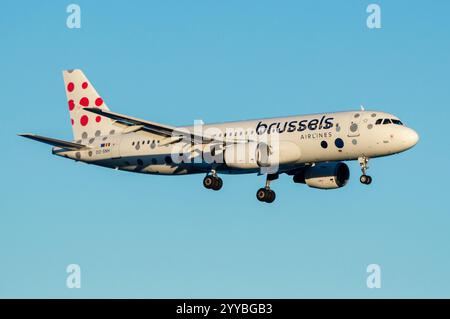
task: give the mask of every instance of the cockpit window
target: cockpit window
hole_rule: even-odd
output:
[[[391,119],[392,123],[398,125],[403,125],[403,123],[399,120],[395,119]]]
[[[379,125],[382,124],[384,125],[388,124],[403,125],[403,124],[400,120],[396,119],[378,119],[375,123],[375,125]]]

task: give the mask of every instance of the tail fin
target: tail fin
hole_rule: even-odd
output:
[[[100,116],[84,110],[85,107],[97,107],[104,110],[109,110],[106,104],[97,92],[94,87],[81,70],[68,70],[63,71],[63,75],[68,103],[74,139],[79,141],[89,139],[103,135],[114,134],[113,130],[117,131],[118,127],[114,126],[112,120],[108,118]]]

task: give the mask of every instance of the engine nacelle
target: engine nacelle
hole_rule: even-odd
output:
[[[225,148],[224,153],[224,162],[228,167],[236,169],[254,169],[264,167],[275,167],[281,165],[294,163],[300,159],[300,150],[296,144],[286,141],[280,141],[271,145],[261,142],[258,143],[254,142],[230,145]]]
[[[294,176],[293,180],[297,183],[306,183],[310,187],[322,189],[332,189],[339,188],[345,186],[350,176],[350,172],[348,167],[345,163],[339,162],[334,162],[330,163],[321,163],[311,167],[306,168],[304,171],[300,172]]]

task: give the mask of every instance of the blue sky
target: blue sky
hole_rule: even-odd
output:
[[[81,8],[81,30],[66,28],[66,1],[3,1],[0,23],[2,137],[0,223],[0,297],[124,297],[153,298],[170,297],[283,297],[287,298],[312,297],[450,297],[450,212],[448,205],[449,156],[448,127],[450,100],[450,40],[449,1],[377,1],[382,11],[382,29],[372,31],[366,27],[368,1],[135,1],[131,2],[77,1]],[[360,185],[358,163],[350,162],[352,179],[345,188],[324,192],[296,184],[285,175],[272,184],[278,198],[272,205],[260,204],[254,194],[264,182],[263,176],[223,176],[224,188],[218,193],[202,188],[202,175],[172,177],[139,175],[99,168],[52,156],[47,146],[17,137],[16,133],[29,132],[70,140],[71,131],[61,71],[70,68],[82,68],[113,111],[173,125],[191,124],[195,118],[210,122],[357,109],[360,105],[393,113],[419,132],[421,140],[413,150],[395,156],[372,160],[369,172],[375,180],[370,187]],[[67,289],[65,267],[76,262],[82,269],[82,289]],[[382,289],[366,288],[366,266],[373,263],[381,265]]]

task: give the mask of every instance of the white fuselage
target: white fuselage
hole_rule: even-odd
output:
[[[260,171],[254,155],[255,150],[251,145],[258,145],[261,141],[270,146],[272,152],[276,151],[279,158],[278,165],[279,172],[291,170],[306,164],[335,161],[354,160],[363,156],[371,158],[389,155],[404,151],[417,144],[418,136],[415,131],[403,125],[395,115],[377,111],[352,111],[242,121],[183,127],[182,129],[192,132],[200,129],[202,134],[225,140],[221,145],[201,142],[193,143],[171,137],[166,137],[142,131],[101,136],[77,142],[88,145],[90,149],[75,151],[69,151],[54,147],[53,154],[92,164],[129,171],[152,174],[184,174],[209,172],[212,168],[223,173],[252,173]],[[245,148],[246,158],[232,163],[228,158],[232,152]],[[219,152],[223,160],[211,162],[205,159],[205,154],[209,154],[214,147],[217,158]],[[184,161],[179,163],[180,155],[184,156]],[[383,124],[384,119],[389,119],[389,123]]]

